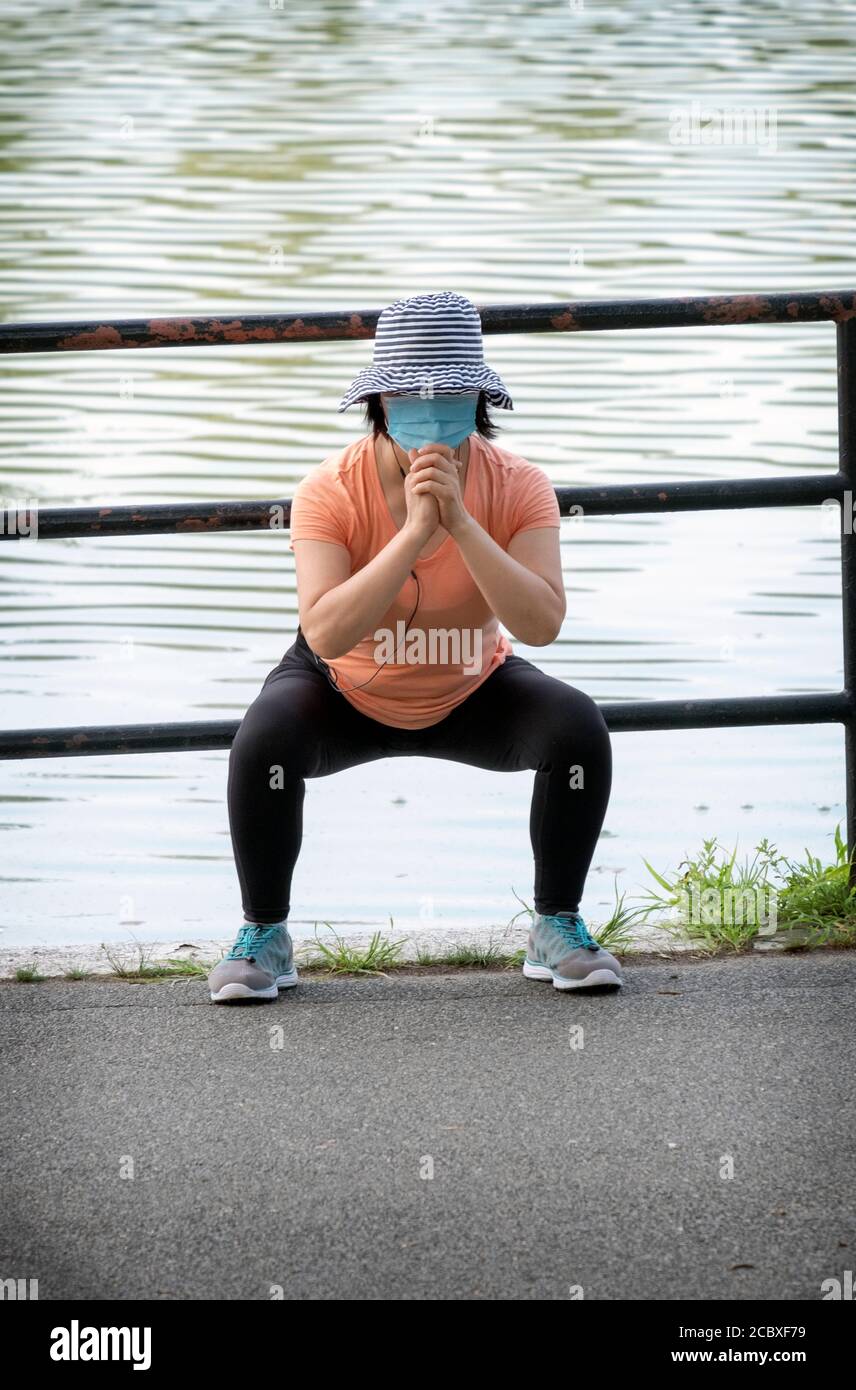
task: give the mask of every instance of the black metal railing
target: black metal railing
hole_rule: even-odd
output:
[[[739,698],[605,703],[600,706],[611,732],[834,722],[844,724],[848,853],[856,848],[856,543],[853,532],[853,504],[856,482],[856,290],[652,300],[485,306],[479,309],[484,333],[569,332],[749,324],[828,322],[836,324],[839,446],[839,471],[789,477],[556,489],[562,515],[591,515],[815,505],[834,500],[841,507],[843,689],[815,694]],[[330,341],[373,337],[380,310],[131,320],[101,322],[0,325],[0,353],[88,351]],[[287,527],[290,517],[290,499],[38,509],[37,540],[160,533],[203,533]],[[226,720],[0,731],[0,759],[228,748],[240,721]],[[16,513],[1,512],[0,541],[20,538]]]

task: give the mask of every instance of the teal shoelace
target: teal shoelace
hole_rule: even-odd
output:
[[[544,920],[552,925],[565,940],[575,948],[585,948],[596,951],[600,949],[599,944],[591,935],[582,916],[577,913],[565,915],[545,915]]]
[[[253,959],[257,951],[269,942],[275,932],[280,929],[276,927],[268,928],[246,924],[240,929],[238,939],[229,952],[227,959]]]

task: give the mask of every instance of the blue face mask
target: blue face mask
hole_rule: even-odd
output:
[[[391,396],[384,403],[389,433],[404,449],[418,448],[428,443],[443,444],[453,448],[469,436],[476,429],[476,410],[479,392],[437,395],[424,398],[418,395]]]

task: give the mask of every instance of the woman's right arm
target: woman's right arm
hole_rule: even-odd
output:
[[[305,539],[293,541],[297,581],[300,626],[310,648],[322,659],[334,660],[348,652],[376,627],[400,591],[420,551],[439,525],[439,511],[435,499],[417,495],[411,499],[410,486],[405,484],[408,514],[404,525],[382,550],[363,568],[350,576],[350,552],[342,545],[326,541]]]

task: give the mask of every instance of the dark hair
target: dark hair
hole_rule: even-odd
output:
[[[375,393],[366,398],[364,413],[366,424],[372,428],[374,438],[379,434],[388,437],[386,414],[379,393]],[[491,418],[489,412],[486,391],[480,390],[476,410],[476,430],[479,435],[488,440],[494,438],[500,427]]]

